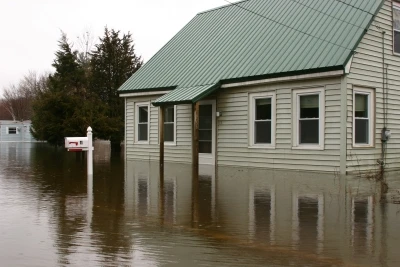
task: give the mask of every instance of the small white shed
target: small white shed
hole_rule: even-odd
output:
[[[18,121],[0,120],[0,142],[34,142],[36,141],[33,137],[30,131],[31,125],[31,121]]]

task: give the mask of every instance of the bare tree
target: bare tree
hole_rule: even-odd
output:
[[[90,51],[93,49],[94,45],[94,40],[95,40],[94,36],[90,30],[87,30],[79,36],[77,38],[77,48],[78,52],[77,59],[78,63],[82,66],[85,71],[86,76],[88,77],[90,70]]]
[[[12,116],[11,116],[10,112],[8,112],[7,108],[6,110],[5,101],[2,99],[0,99],[0,120],[12,120]]]
[[[23,77],[17,85],[11,85],[7,88],[4,89],[3,96],[3,108],[8,111],[11,116],[13,120],[29,120],[32,116],[32,102],[35,97],[39,94],[45,92],[47,89],[47,80],[48,75],[44,74],[39,76],[35,71],[31,71]]]

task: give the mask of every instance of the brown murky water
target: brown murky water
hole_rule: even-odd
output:
[[[28,144],[0,143],[0,266],[224,266],[400,266],[400,205],[378,203],[374,185],[356,179],[347,181],[333,175],[229,168],[219,168],[216,172],[211,168],[202,168],[202,174],[197,183],[192,183],[190,166],[178,164],[167,164],[163,191],[159,189],[158,163],[124,161],[121,157],[110,155],[107,144],[96,142],[93,184],[87,183],[85,162],[76,160],[75,155],[61,150],[55,150],[45,144]]]

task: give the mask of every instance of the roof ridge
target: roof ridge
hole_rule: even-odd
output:
[[[197,13],[197,15],[199,15],[211,12],[217,10],[225,8],[236,5],[240,3],[251,1],[252,0],[242,0],[240,1],[239,1],[232,3],[224,5],[210,9]]]

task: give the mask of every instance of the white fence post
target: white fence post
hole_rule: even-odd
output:
[[[93,175],[93,139],[92,128],[89,126],[87,129],[88,146],[87,163],[87,172],[88,176],[91,175]]]

